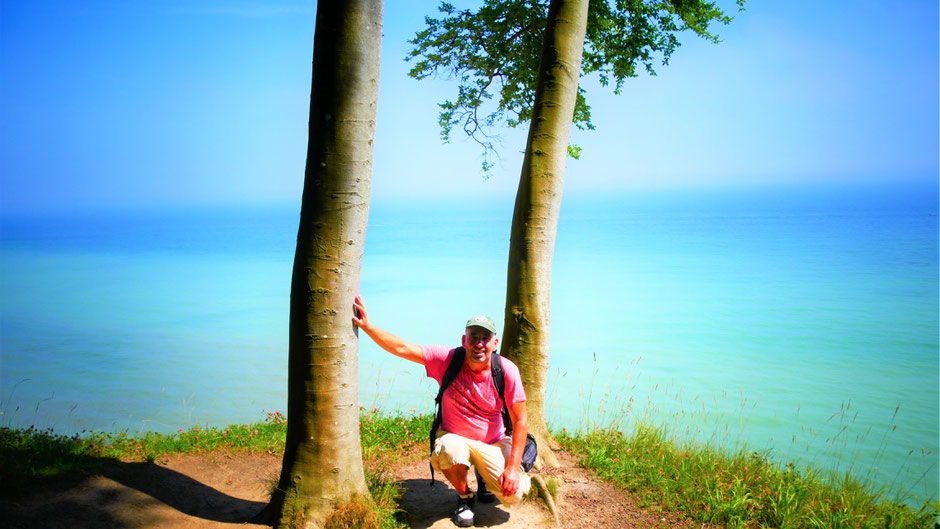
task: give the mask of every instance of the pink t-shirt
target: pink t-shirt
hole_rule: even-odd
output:
[[[503,404],[493,382],[491,370],[487,369],[480,373],[475,373],[464,364],[453,383],[445,390],[442,401],[443,429],[470,439],[483,441],[489,444],[495,443],[506,435],[501,413]],[[422,346],[422,350],[428,377],[433,378],[440,384],[455,350],[444,346]],[[504,375],[505,386],[504,390],[507,407],[526,400],[518,368],[515,364],[503,357],[501,363]]]

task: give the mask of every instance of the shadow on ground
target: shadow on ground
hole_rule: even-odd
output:
[[[408,524],[414,529],[428,529],[441,520],[448,520],[447,525],[456,508],[458,497],[455,490],[439,480],[433,482],[429,479],[408,479],[399,482],[404,488],[403,501],[403,507],[409,514]],[[510,514],[503,509],[498,502],[487,504],[478,503],[473,506],[475,527],[488,527],[502,525],[509,521]]]
[[[79,475],[41,480],[30,485],[29,489],[5,494],[0,500],[0,518],[7,528],[110,528],[121,529],[153,526],[172,522],[173,517],[166,515],[166,506],[184,515],[210,521],[228,523],[245,523],[264,508],[264,503],[232,497],[179,472],[156,464],[123,462],[115,460],[99,460],[95,466],[95,476]]]

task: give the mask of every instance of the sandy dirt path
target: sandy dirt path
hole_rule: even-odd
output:
[[[156,464],[114,461],[106,463],[100,475],[51,479],[26,494],[0,498],[0,518],[3,526],[11,529],[58,528],[120,529],[143,528],[168,529],[265,528],[246,522],[264,507],[269,495],[270,483],[280,470],[281,456],[266,454],[212,452],[200,454],[180,454],[160,458]],[[544,470],[542,475],[554,477],[558,483],[558,502],[561,512],[561,527],[603,529],[666,527],[692,527],[691,523],[672,515],[664,515],[637,508],[634,499],[616,488],[596,480],[569,457],[562,456],[563,467]],[[440,478],[432,487],[426,460],[392,470],[404,487],[404,507],[409,525],[414,529],[452,528],[451,514],[456,505],[456,492]],[[554,527],[553,519],[539,500],[529,500],[512,508],[480,504],[475,508],[476,526],[510,529]]]

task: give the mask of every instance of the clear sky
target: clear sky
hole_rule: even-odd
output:
[[[8,212],[300,199],[304,159],[316,2],[251,0],[2,0],[0,39],[2,54],[0,206]],[[573,140],[585,149],[580,161],[568,161],[566,192],[577,192],[837,180],[938,180],[938,8],[936,0],[751,1],[730,26],[720,28],[721,45],[707,44],[689,35],[659,76],[630,79],[619,97],[586,78],[597,131],[574,133]],[[373,181],[373,201],[396,201],[404,197],[487,193],[500,197],[513,195],[524,145],[524,130],[506,132],[501,162],[487,182],[479,176],[479,149],[459,136],[448,146],[439,141],[436,105],[454,90],[447,80],[413,81],[406,76],[407,39],[422,27],[424,15],[436,13],[437,1],[387,0]],[[719,3],[733,10],[732,0]]]

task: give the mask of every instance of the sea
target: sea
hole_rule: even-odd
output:
[[[677,436],[729,450],[746,450],[778,462],[848,473],[913,504],[937,498],[940,415],[938,335],[938,187],[935,182],[881,184],[810,184],[769,187],[625,191],[602,194],[570,193],[562,201],[552,273],[550,362],[546,400],[548,424],[559,431],[614,426],[629,430],[641,423],[664,427]],[[60,433],[174,431],[184,428],[254,422],[286,407],[289,286],[300,204],[282,203],[1,215],[0,238],[0,427],[52,429]],[[487,312],[502,326],[512,199],[381,200],[372,200],[359,288],[373,323],[414,343],[458,345],[467,317]],[[362,334],[359,352],[360,406],[408,414],[431,412],[436,387],[420,366],[388,355]]]

